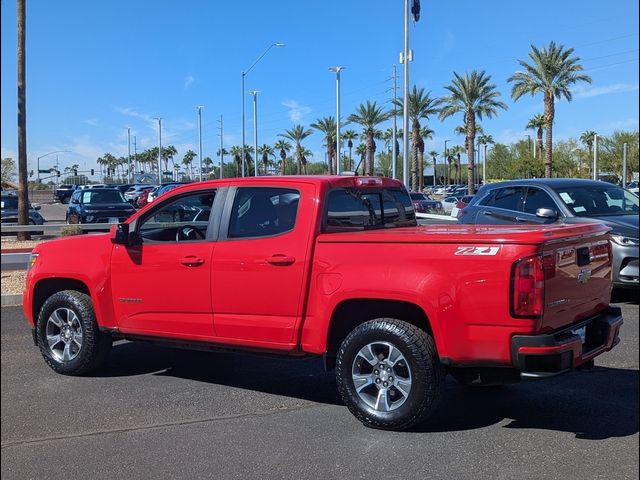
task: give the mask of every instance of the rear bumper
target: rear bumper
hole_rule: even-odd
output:
[[[513,366],[520,371],[523,378],[538,378],[550,376],[565,372],[585,364],[601,354],[610,350],[619,343],[619,331],[623,321],[621,308],[609,306],[605,311],[593,317],[551,334],[529,336],[525,335],[517,335],[512,337],[511,348]],[[584,337],[579,334],[583,327]]]

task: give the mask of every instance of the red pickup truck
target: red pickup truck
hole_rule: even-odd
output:
[[[435,409],[447,373],[467,385],[488,385],[549,376],[592,364],[594,358],[616,346],[622,319],[620,309],[609,306],[611,286],[611,254],[606,226],[595,225],[498,227],[461,225],[418,226],[410,197],[400,181],[375,177],[260,177],[203,182],[182,186],[142,209],[107,234],[72,237],[39,244],[33,251],[23,301],[24,311],[44,360],[58,373],[80,375],[103,365],[115,339],[151,341],[183,348],[247,350],[295,356],[324,355],[326,367],[335,368],[338,388],[349,410],[366,425],[384,429],[406,429],[426,419]]]

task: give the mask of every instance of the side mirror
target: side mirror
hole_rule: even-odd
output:
[[[127,245],[129,244],[129,225],[125,223],[119,223],[115,228],[115,234],[111,239],[112,243],[116,244]]]
[[[34,210],[38,211],[41,210],[41,206],[39,205],[34,207],[33,206]]]
[[[546,219],[551,220],[555,220],[558,218],[558,214],[556,210],[547,208],[540,208],[536,210],[536,215],[537,217]]]

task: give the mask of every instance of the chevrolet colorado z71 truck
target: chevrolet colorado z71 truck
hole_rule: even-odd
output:
[[[483,385],[550,376],[593,363],[593,358],[616,346],[622,319],[620,309],[609,306],[611,283],[611,251],[606,227],[597,224],[558,226],[417,226],[409,193],[399,181],[374,177],[265,177],[209,181],[182,186],[144,208],[106,234],[80,236],[46,242],[34,247],[23,300],[25,315],[32,328],[34,340],[49,366],[61,374],[80,375],[103,365],[114,339],[143,340],[185,348],[246,350],[295,356],[324,355],[327,368],[335,367],[338,388],[349,410],[366,425],[384,429],[406,429],[426,419],[441,397],[447,372],[464,384]]]

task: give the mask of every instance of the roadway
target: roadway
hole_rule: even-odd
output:
[[[255,479],[434,478],[477,479],[638,478],[638,431],[639,373],[638,306],[634,293],[620,298],[625,317],[621,345],[598,359],[594,370],[563,375],[549,380],[478,390],[463,387],[448,378],[445,398],[430,423],[406,433],[374,431],[361,425],[341,403],[332,374],[322,372],[320,359],[296,360],[233,354],[182,351],[127,342],[116,343],[107,366],[99,374],[78,378],[61,376],[48,369],[34,345],[20,309],[2,308],[2,396],[2,479],[51,478],[194,478]]]

